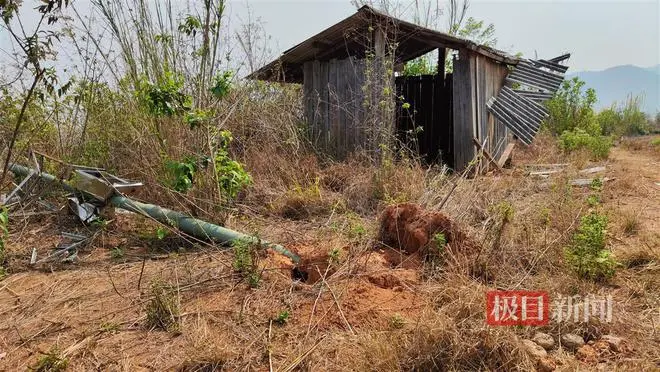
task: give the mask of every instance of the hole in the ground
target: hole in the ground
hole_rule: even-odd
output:
[[[292,271],[291,275],[293,280],[298,280],[307,284],[314,284],[321,280],[321,277],[324,275],[329,276],[335,272],[334,268],[328,268],[329,265],[327,261],[321,260],[312,260],[314,261],[307,260],[303,260],[299,266],[295,267]]]
[[[296,281],[306,282],[309,278],[309,274],[305,271],[303,270],[299,267],[293,267],[291,275],[293,280]]]

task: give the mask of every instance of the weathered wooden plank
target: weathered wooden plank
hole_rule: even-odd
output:
[[[339,133],[338,126],[338,112],[337,89],[337,60],[333,59],[328,62],[328,121],[329,129],[328,148],[332,155],[337,156],[338,150],[337,142]]]
[[[308,130],[309,137],[312,144],[316,143],[318,133],[318,129],[315,125],[314,120],[314,111],[313,99],[314,101],[312,66],[312,62],[308,61],[303,66],[303,108]]]
[[[477,148],[477,151],[481,151],[490,164],[491,164],[498,170],[500,170],[500,167],[488,150],[484,148],[478,139],[473,137],[473,142]]]
[[[504,150],[498,159],[497,162],[500,167],[504,167],[507,162],[511,156],[512,153],[515,146],[515,143],[509,143]]]
[[[477,103],[477,110],[480,129],[479,130],[479,135],[478,139],[482,141],[487,138],[488,140],[486,144],[486,150],[491,151],[492,149],[492,144],[494,140],[493,135],[489,130],[488,125],[488,114],[486,104],[487,100],[491,97],[489,96],[490,92],[487,83],[487,79],[489,75],[487,60],[482,56],[476,56],[477,65],[476,68],[477,72],[478,96],[476,103]]]
[[[472,143],[472,139],[474,131],[473,127],[474,119],[472,77],[473,77],[472,70],[473,60],[466,49],[459,50],[459,58],[454,60],[454,66],[452,86],[453,98],[453,138],[454,168],[458,170],[464,169],[474,156],[474,147]]]
[[[356,110],[354,116],[354,131],[355,141],[354,148],[357,150],[364,148],[366,144],[366,137],[364,133],[365,117],[365,107],[364,109],[365,96],[364,92],[365,88],[365,61],[361,59],[354,62],[356,67],[354,96]]]
[[[351,72],[351,66],[350,59],[345,59],[340,61],[338,75],[339,102],[340,102],[339,112],[340,132],[341,130],[340,139],[341,137],[340,146],[340,155],[343,160],[348,152],[348,133],[347,133],[349,126],[347,123],[347,113],[350,107],[350,87],[349,80]]]
[[[325,99],[323,95],[323,82],[321,70],[321,63],[318,61],[311,62],[312,77],[312,89],[314,93],[313,112],[314,110],[313,124],[315,128],[315,132],[317,133],[317,145],[324,149],[326,135],[323,124],[323,118],[325,114]]]
[[[427,160],[434,156],[431,154],[434,138],[432,137],[433,131],[433,107],[434,103],[433,98],[433,83],[434,77],[430,75],[421,76],[420,82],[421,86],[420,89],[422,112],[422,121],[417,125],[422,127],[423,131],[416,136],[418,141],[420,144],[420,155],[424,155]]]

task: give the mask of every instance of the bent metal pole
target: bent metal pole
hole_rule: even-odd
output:
[[[248,235],[223,227],[200,220],[175,211],[152,204],[142,203],[128,198],[120,194],[116,194],[110,198],[109,202],[112,206],[152,218],[163,224],[174,227],[191,236],[200,239],[213,241],[220,244],[225,244],[230,243],[235,240],[240,240],[252,243],[259,244],[265,248],[271,249],[289,258],[297,265],[300,261],[300,257],[286,249],[280,245],[267,242],[254,236]],[[43,172],[37,175],[44,181],[55,184],[72,193],[81,192],[64,181],[58,179],[54,176]],[[32,173],[37,174],[37,171],[17,164],[10,164],[9,168],[16,176],[26,177]]]

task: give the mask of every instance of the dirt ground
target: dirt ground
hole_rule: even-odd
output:
[[[515,339],[515,329],[490,332],[484,324],[484,292],[495,284],[458,276],[450,283],[427,277],[419,249],[429,241],[428,233],[408,252],[401,252],[369,239],[356,239],[353,235],[377,236],[377,216],[363,217],[366,233],[337,234],[338,215],[305,221],[259,216],[244,211],[243,217],[228,221],[228,226],[245,231],[257,231],[265,238],[282,244],[304,258],[305,281],[292,281],[293,263],[269,251],[258,259],[262,277],[255,289],[233,268],[233,253],[174,236],[158,239],[156,224],[134,214],[118,213],[108,226],[89,228],[80,226],[68,215],[54,213],[12,219],[8,249],[10,253],[9,274],[0,284],[0,371],[27,370],[50,353],[67,360],[70,371],[108,371],[213,370],[221,366],[226,370],[382,370],[407,369],[404,358],[451,337],[468,337],[467,324],[475,331],[468,335],[489,334],[493,342],[510,333]],[[633,142],[613,148],[605,175],[613,179],[604,186],[603,205],[615,215],[634,215],[639,233],[629,236],[622,233],[623,219],[615,219],[609,241],[616,256],[660,257],[660,152],[645,147],[636,149]],[[609,360],[583,364],[561,350],[553,354],[560,369],[660,369],[659,262],[650,259],[621,269],[614,284],[617,302],[633,317],[610,327],[631,342],[632,354]],[[152,300],[156,283],[169,283],[180,309],[176,317],[181,326],[174,332],[146,328],[147,306]],[[91,245],[79,253],[79,261],[34,267],[28,264],[33,247],[42,258],[59,240],[61,231],[96,235]],[[512,191],[524,184],[541,191],[533,198],[543,201],[551,197],[541,180],[532,180],[523,171],[523,159],[503,174],[483,176],[480,180],[509,185]],[[450,308],[471,314],[462,325],[446,315]],[[489,359],[508,352],[504,342],[501,349],[491,344],[492,354],[479,354],[476,344],[474,354]],[[463,212],[448,207],[446,220],[464,221]],[[443,370],[442,365],[414,364],[421,370]],[[478,225],[467,228],[465,232],[478,242]],[[537,284],[551,279],[538,275]],[[467,349],[463,358],[470,359],[471,351]]]

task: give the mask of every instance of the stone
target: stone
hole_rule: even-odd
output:
[[[553,348],[555,344],[555,342],[552,336],[548,334],[541,332],[536,332],[533,337],[532,340],[537,344],[542,347],[546,350],[549,350]]]
[[[601,337],[601,340],[607,342],[607,343],[610,347],[612,351],[618,352],[622,351],[625,341],[623,338],[612,335],[605,335]]]
[[[578,335],[574,334],[565,334],[561,336],[561,342],[562,346],[570,350],[576,350],[580,347],[584,345],[585,343],[582,337]]]
[[[525,347],[525,348],[530,355],[536,359],[539,359],[547,356],[547,354],[546,350],[542,347],[536,344],[534,341],[525,339],[522,342]]]
[[[538,371],[543,372],[549,372],[554,371],[557,367],[557,365],[555,361],[550,357],[544,357],[539,360],[537,366]]]
[[[583,345],[577,349],[576,355],[576,359],[588,364],[594,364],[598,363],[598,355],[596,351],[592,346],[588,345]]]

